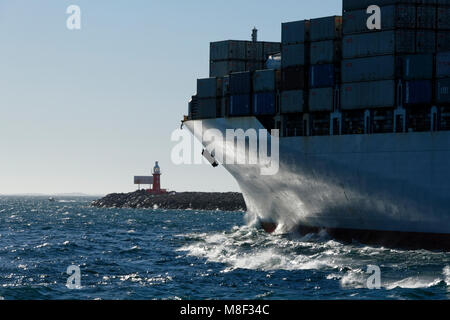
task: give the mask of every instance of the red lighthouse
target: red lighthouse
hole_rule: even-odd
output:
[[[161,175],[161,171],[157,160],[153,169],[153,184],[152,189],[149,190],[149,193],[158,195],[159,194],[163,194],[167,193],[167,190],[163,189],[161,189],[161,178],[160,180]]]

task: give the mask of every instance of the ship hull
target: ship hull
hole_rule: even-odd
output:
[[[401,233],[409,238],[413,235],[428,235],[440,239],[450,235],[450,132],[426,132],[421,133],[294,137],[280,138],[280,160],[278,173],[274,175],[261,175],[261,165],[241,165],[224,163],[224,167],[233,175],[243,192],[250,214],[257,220],[276,225],[278,231],[285,232],[301,226],[304,230],[313,229],[327,229],[336,234],[347,233],[379,233],[384,236]],[[264,129],[255,117],[204,120],[200,122],[203,130],[194,130],[197,121],[186,122],[188,127],[200,140],[207,129],[217,129],[225,135],[226,129]],[[227,148],[217,144],[215,153],[225,159]],[[236,152],[250,152],[248,146]]]

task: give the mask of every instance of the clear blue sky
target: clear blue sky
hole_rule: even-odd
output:
[[[196,90],[196,78],[208,77],[209,41],[230,39],[249,39],[253,26],[258,27],[260,40],[280,41],[281,22],[341,14],[341,0],[302,1],[230,0],[226,1],[206,0],[181,1],[117,0],[41,0],[37,1],[15,0],[0,0],[0,194],[81,192],[98,194],[133,191],[132,175],[148,174],[155,160],[159,160],[163,171],[162,185],[172,190],[225,191],[238,191],[238,186],[223,168],[213,169],[208,166],[176,166],[171,163],[170,154],[173,144],[170,140],[171,132],[178,127],[183,115],[187,113],[187,102]],[[82,31],[69,31],[66,27],[66,8],[72,4],[80,5],[82,12]]]

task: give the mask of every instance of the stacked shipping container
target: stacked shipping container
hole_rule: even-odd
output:
[[[437,50],[438,52],[436,58],[436,80],[435,84],[436,102],[439,106],[440,125],[440,129],[445,130],[450,130],[450,2],[445,0],[437,0],[439,5],[437,11]]]
[[[280,79],[280,71],[271,69],[265,70],[256,71],[253,76],[253,89],[254,93],[253,98],[253,115],[275,115],[276,111],[276,94],[277,84]]]
[[[229,110],[228,115],[232,117],[239,116],[249,116],[251,113],[251,103],[252,81],[252,73],[248,71],[246,72],[242,72],[234,73],[230,74],[229,86],[230,98]]]
[[[281,48],[280,43],[268,42],[245,41],[227,40],[229,41],[212,42],[210,45],[210,77],[223,77],[231,73],[236,72],[253,71],[263,69],[266,61],[269,55],[280,52]]]
[[[344,0],[343,37],[342,85],[341,90],[341,105],[343,116],[343,134],[370,132],[392,132],[394,127],[394,108],[401,106],[412,108],[421,108],[432,103],[433,54],[436,50],[436,22],[437,8],[434,1],[427,2],[417,1],[373,0],[366,6],[366,1]],[[371,16],[367,12],[368,5],[380,5],[381,11],[381,30],[369,30],[367,26],[367,19]],[[364,109],[370,109],[369,122],[364,117]]]
[[[224,41],[211,44],[211,74],[213,78],[198,80],[198,93],[190,103],[190,114],[197,118],[233,117],[254,115],[268,123],[281,120],[282,134],[286,136],[307,135],[329,135],[332,121],[340,112],[340,130],[333,129],[334,133],[352,134],[363,133],[386,133],[396,131],[427,131],[439,120],[439,127],[450,131],[450,0],[343,0],[344,16],[282,23],[282,44],[244,41]],[[381,30],[368,30],[367,20],[371,14],[367,12],[367,6],[376,4],[381,8]],[[255,70],[264,68],[264,62],[268,55],[282,50],[281,70]]]
[[[302,134],[303,129],[302,124],[301,113],[305,111],[307,95],[307,74],[306,69],[309,64],[309,44],[310,20],[304,20],[302,21],[296,21],[282,24],[282,59],[280,105],[282,133],[285,136],[296,136]]]
[[[311,64],[309,68],[309,98],[308,102],[311,119],[311,129],[313,135],[328,135],[330,130],[330,112],[334,111],[335,97],[335,86],[340,77],[341,46],[342,32],[342,17],[338,16],[334,16],[311,20],[310,27],[310,37],[311,41],[310,54],[310,58]]]
[[[281,114],[287,114],[298,113],[303,112],[304,106],[305,74],[305,67],[308,61],[308,52],[309,26],[310,24],[308,20],[294,22],[282,23],[282,69],[281,74],[282,78],[281,83],[282,90],[281,95]]]
[[[217,97],[218,101],[217,112],[217,117],[230,116],[245,116],[251,114],[251,100],[252,87],[251,82],[252,76],[251,72],[257,70],[264,69],[266,61],[268,57],[281,51],[281,44],[273,42],[241,41],[228,40],[226,41],[214,42],[210,44],[210,78],[218,78],[221,83]],[[210,114],[205,115],[210,117]],[[202,109],[200,105],[199,109]]]
[[[192,115],[193,119],[207,119],[219,117],[222,115],[221,108],[222,86],[222,80],[217,78],[208,78],[204,79],[197,79],[197,95],[195,101],[195,111]]]
[[[450,130],[450,52],[442,52],[437,54],[436,59],[436,102],[440,107],[439,111],[440,117],[440,129],[445,130]]]

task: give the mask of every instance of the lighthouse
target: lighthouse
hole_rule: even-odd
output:
[[[157,160],[153,169],[153,187],[152,191],[155,193],[156,193],[160,192],[161,188],[160,182],[161,172],[158,161]]]
[[[140,185],[150,185],[150,189],[147,189],[148,194],[159,195],[168,193],[166,189],[161,189],[161,170],[159,166],[159,162],[157,160],[153,169],[152,176],[135,176],[134,179],[134,183],[135,185],[139,185],[139,191],[140,189]]]
[[[159,166],[159,162],[157,160],[153,169],[153,184],[152,189],[149,190],[149,193],[154,194],[163,194],[167,193],[167,190],[163,189],[161,189],[161,170]]]

